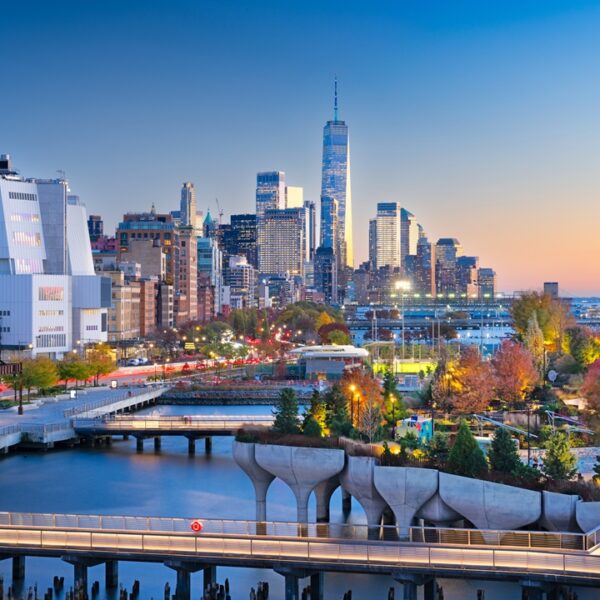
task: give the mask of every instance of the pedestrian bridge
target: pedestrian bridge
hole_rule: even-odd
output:
[[[150,437],[175,435],[182,436],[226,436],[235,435],[240,428],[247,427],[270,427],[274,420],[273,416],[220,415],[194,416],[123,416],[115,415],[102,418],[95,418],[73,419],[73,427],[77,434],[84,436],[119,435],[128,435]]]
[[[407,539],[399,540],[397,527],[389,526],[372,528],[358,525],[297,523],[95,515],[12,513],[4,512],[0,514],[0,553],[3,558],[29,556],[59,557],[75,565],[80,577],[87,565],[123,560],[161,562],[177,570],[181,598],[189,594],[189,573],[216,566],[238,566],[274,569],[286,577],[286,598],[297,598],[298,579],[327,571],[386,574],[408,585],[418,585],[419,578],[434,576],[558,583],[600,586],[600,537],[597,529],[586,534],[410,527]]]

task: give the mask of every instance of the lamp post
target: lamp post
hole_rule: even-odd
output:
[[[404,298],[405,292],[409,290],[411,286],[410,281],[406,280],[400,280],[395,283],[396,292],[400,291],[401,305],[401,317],[402,321],[401,328],[402,359],[404,360],[405,356],[405,327],[404,304]]]
[[[351,403],[350,401],[351,407],[351,421],[353,427],[354,425],[354,400],[356,389],[356,388],[355,384],[350,384],[349,389],[351,393]]]

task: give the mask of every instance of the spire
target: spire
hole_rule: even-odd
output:
[[[334,79],[334,121],[338,121],[338,105],[337,84],[337,74]]]

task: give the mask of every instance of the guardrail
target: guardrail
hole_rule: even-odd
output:
[[[201,431],[211,431],[236,430],[249,425],[270,427],[275,419],[271,416],[234,416],[229,417],[217,416],[137,417],[122,417],[73,419],[73,427],[78,430],[105,431],[121,431],[125,430],[138,431],[150,430],[155,431],[178,431],[187,432],[196,430]]]
[[[402,542],[417,545],[510,548],[533,550],[550,550],[586,553],[596,545],[588,546],[588,538],[598,530],[584,534],[566,532],[514,531],[419,527],[409,527],[407,539]],[[116,532],[138,532],[196,535],[192,529],[195,518],[185,518],[130,516],[0,512],[0,527],[111,531]],[[399,542],[397,526],[370,527],[366,525],[333,524],[329,523],[263,522],[244,520],[201,519],[203,534],[242,536],[259,536],[277,538],[310,538],[336,540],[373,541],[373,534],[377,532],[380,542]]]
[[[150,390],[146,388],[142,391],[138,393],[133,393],[130,389],[128,392],[108,397],[101,400],[81,404],[65,410],[63,413],[64,417],[68,418],[80,414],[110,405],[130,398],[132,399],[156,390],[156,387]],[[161,386],[161,390],[167,389],[168,386]]]
[[[19,424],[17,425],[11,425],[0,427],[0,436],[8,435],[21,432],[21,425]]]

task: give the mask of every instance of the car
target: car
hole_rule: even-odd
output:
[[[127,365],[130,366],[136,366],[140,365],[140,363],[139,359],[135,358],[131,358],[127,360]]]

